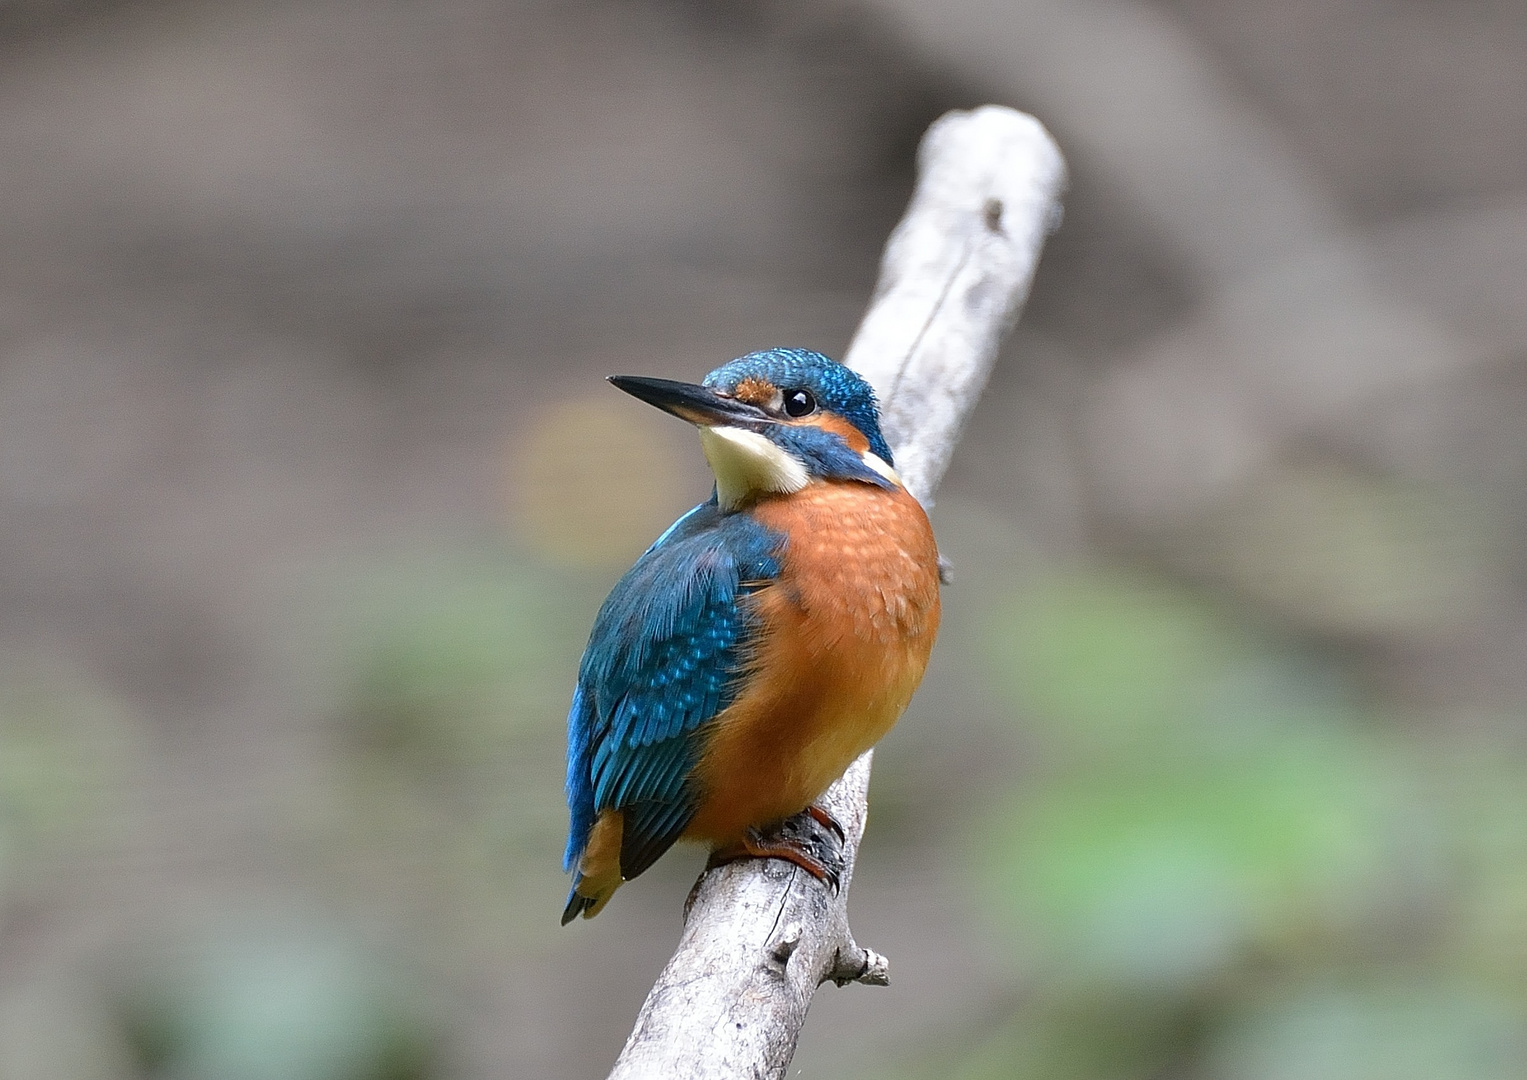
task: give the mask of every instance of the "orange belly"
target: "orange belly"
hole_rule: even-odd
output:
[[[934,642],[940,614],[936,545],[925,511],[909,494],[858,483],[819,483],[793,495],[763,501],[752,511],[762,523],[788,537],[778,581],[749,598],[761,625],[742,694],[718,717],[694,777],[703,796],[684,838],[724,845],[736,841],[747,828],[789,817],[818,797],[856,757],[875,744],[901,715],[921,679]]]

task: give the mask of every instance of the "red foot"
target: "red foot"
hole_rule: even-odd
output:
[[[748,829],[738,843],[714,851],[708,864],[712,867],[747,857],[782,859],[800,867],[835,891],[841,886],[843,830],[830,814],[816,806],[809,806],[804,812],[770,828],[766,833],[758,829]],[[810,821],[815,821],[830,837],[814,830]]]
[[[834,889],[838,886],[839,876],[834,870],[802,846],[791,840],[780,837],[764,837],[755,830],[750,829],[738,843],[717,850],[712,853],[708,865],[713,867],[744,858],[773,858],[789,862],[800,867]]]
[[[846,835],[842,827],[828,811],[814,804],[806,806],[806,812],[820,824],[829,829],[836,835],[840,843],[846,841]]]

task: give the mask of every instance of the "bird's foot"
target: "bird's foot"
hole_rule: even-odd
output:
[[[842,827],[828,811],[814,804],[809,804],[804,812],[814,820],[834,833],[840,846],[846,842],[846,835]]]
[[[744,857],[781,859],[798,865],[837,893],[843,876],[845,835],[841,826],[824,810],[812,804],[804,811],[765,829],[749,828],[739,841],[712,853],[707,867],[715,867]]]

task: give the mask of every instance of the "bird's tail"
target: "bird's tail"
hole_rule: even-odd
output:
[[[561,919],[561,924],[566,925],[580,915],[585,918],[592,918],[599,913],[612,896],[620,883],[619,879],[601,889],[594,883],[579,873],[569,894]]]
[[[591,918],[598,914],[623,881],[620,863],[624,816],[621,810],[606,810],[601,812],[590,833],[588,844],[581,854],[578,870],[561,919],[563,926],[580,914],[585,918]]]

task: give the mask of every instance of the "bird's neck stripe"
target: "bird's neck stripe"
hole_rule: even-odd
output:
[[[899,487],[904,486],[899,476],[890,464],[871,451],[865,451],[861,456],[863,463],[871,470]]]
[[[723,509],[733,510],[761,494],[774,493],[787,494],[802,490],[811,481],[805,465],[793,455],[761,434],[737,427],[702,427],[700,431],[702,448],[716,478],[718,502]]]

